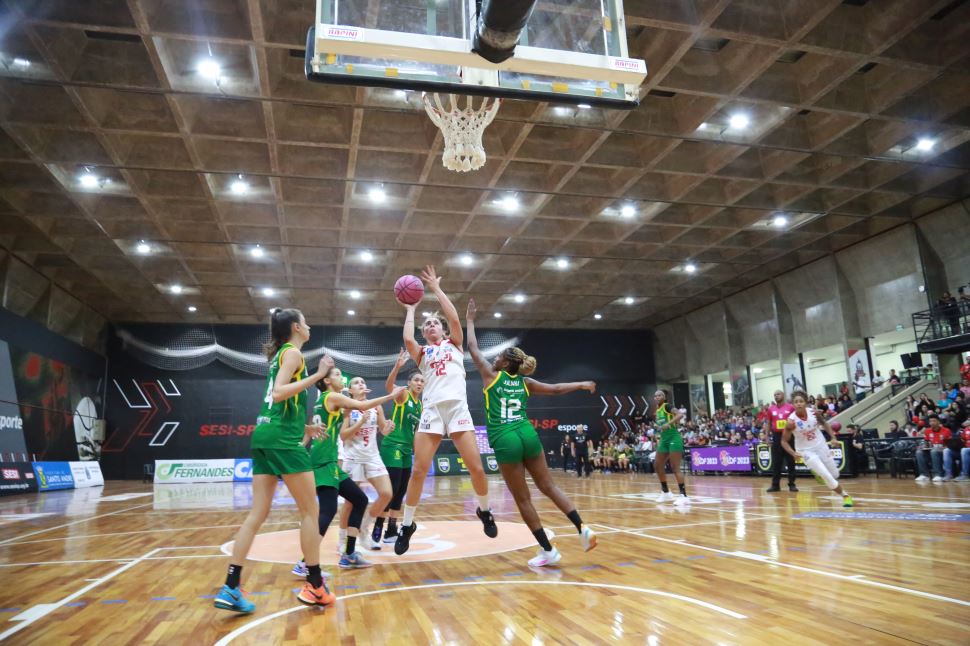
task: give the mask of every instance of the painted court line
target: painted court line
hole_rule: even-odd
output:
[[[16,542],[28,537],[87,522],[97,519],[120,514],[136,509],[142,508],[154,504],[150,502],[138,505],[117,511],[99,515],[92,516],[55,526],[38,530],[12,538],[0,540],[0,545],[4,545]]]
[[[381,590],[375,590],[338,597],[337,602],[344,602],[354,598],[413,590],[473,586],[520,585],[524,586],[535,585],[563,585],[628,591],[674,599],[695,605],[737,619],[747,619],[747,616],[701,600],[686,596],[653,589],[613,584],[565,581],[466,581],[450,583],[399,587]],[[250,622],[231,632],[216,642],[215,646],[226,646],[238,637],[265,623],[286,615],[308,609],[308,606],[301,605],[274,613]]]
[[[155,529],[95,534],[77,535],[46,539],[41,539],[29,541],[20,541],[12,544],[19,545],[92,538],[93,537],[105,537],[144,534],[152,534],[166,532],[176,532],[226,528],[237,529],[241,525],[238,523],[231,524],[196,527],[175,528]],[[277,522],[265,522],[261,526],[272,525],[299,525],[299,521],[281,521]]]

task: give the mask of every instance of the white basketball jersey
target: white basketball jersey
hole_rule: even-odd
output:
[[[825,444],[825,438],[820,424],[817,411],[813,408],[807,408],[807,419],[803,420],[798,417],[797,413],[792,413],[788,419],[788,427],[792,430],[795,440],[795,450],[799,451],[816,448]]]
[[[445,401],[466,401],[467,397],[465,380],[466,376],[463,362],[464,358],[463,352],[449,340],[445,339],[434,345],[421,346],[421,354],[420,369],[425,380],[425,384],[422,399],[425,406],[433,405]]]
[[[365,422],[356,433],[344,442],[344,452],[343,459],[354,461],[367,461],[379,455],[377,443],[377,435],[378,417],[376,408],[361,412],[357,411],[351,411],[351,423],[355,423],[360,414],[364,416]]]

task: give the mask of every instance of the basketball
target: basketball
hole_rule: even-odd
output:
[[[419,302],[423,298],[424,292],[423,284],[418,277],[411,275],[404,275],[397,280],[394,286],[394,290],[395,298],[400,302],[406,305],[413,305]]]
[[[838,432],[842,429],[842,426],[840,422],[835,421],[830,424],[832,430],[837,433]]]

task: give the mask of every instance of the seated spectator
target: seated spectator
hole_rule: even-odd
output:
[[[927,461],[927,452],[931,458],[933,474],[932,482],[943,482],[943,457],[946,444],[952,437],[951,431],[942,426],[938,415],[929,415],[929,426],[924,432],[924,447],[916,452],[917,463],[920,474],[915,481],[928,481],[930,477]]]
[[[963,424],[957,436],[963,444],[959,451],[961,467],[961,474],[955,479],[958,481],[966,481],[970,480],[970,420],[966,420]],[[953,450],[948,447],[944,455],[944,459],[947,479],[952,477]]]
[[[900,429],[898,422],[896,420],[892,420],[889,424],[889,429],[885,436],[886,439],[894,440],[903,439],[909,436],[907,434],[904,430]]]
[[[963,393],[965,397],[970,398],[970,377],[965,377],[963,383],[960,387],[960,391]]]
[[[854,403],[848,394],[844,394],[839,397],[837,404],[837,408],[838,412],[842,412],[846,410],[851,407]],[[855,400],[860,402],[860,399]]]

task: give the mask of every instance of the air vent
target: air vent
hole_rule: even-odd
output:
[[[805,51],[797,50],[788,50],[777,59],[776,62],[781,63],[794,63],[801,59],[806,53]]]
[[[289,49],[288,52],[290,57],[297,58],[303,60],[306,58],[306,50],[302,49]]]
[[[958,8],[967,2],[967,0],[955,0],[944,7],[940,11],[933,15],[930,19],[936,21],[941,21]]]
[[[857,70],[856,74],[866,74],[877,66],[877,63],[873,62],[869,62],[864,65]]]
[[[90,30],[85,30],[84,32],[87,38],[94,40],[121,42],[136,43],[141,43],[142,41],[141,37],[136,34],[129,34],[113,32]]]
[[[676,93],[674,92],[659,90],[652,90],[648,92],[648,96],[652,96],[664,98],[671,98],[676,96]]]
[[[716,52],[721,50],[730,42],[729,39],[719,38],[700,38],[693,44],[691,48],[697,50],[711,52]]]

